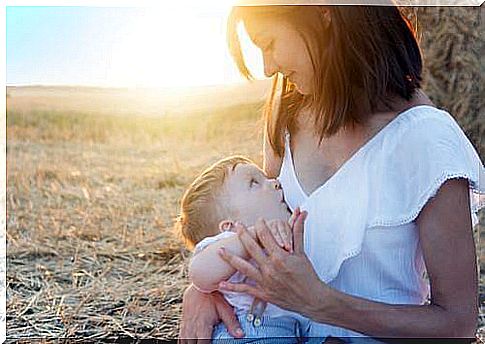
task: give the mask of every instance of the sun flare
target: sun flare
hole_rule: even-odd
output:
[[[217,84],[237,82],[242,80],[236,68],[229,55],[226,44],[226,18],[230,7],[221,5],[217,8],[197,8],[172,6],[140,9],[137,16],[120,31],[120,38],[113,50],[110,69],[108,73],[115,84],[150,87],[178,87]],[[249,49],[248,59],[254,61],[250,63],[258,69],[260,53],[246,41]]]

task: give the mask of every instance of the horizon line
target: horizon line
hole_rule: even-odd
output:
[[[154,86],[146,85],[148,86],[132,85],[114,85],[92,84],[67,84],[51,83],[53,84],[45,83],[6,83],[6,87],[69,87],[73,88],[77,87],[82,88],[106,88],[129,89],[176,89],[195,88],[217,86],[226,86],[242,84],[261,81],[267,81],[271,79],[256,79],[250,81],[246,80],[217,83],[200,84],[190,85],[182,86],[184,85],[164,86]]]

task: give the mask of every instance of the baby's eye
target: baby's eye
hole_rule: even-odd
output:
[[[259,184],[259,183],[256,179],[252,178],[250,180],[250,187],[252,187]]]

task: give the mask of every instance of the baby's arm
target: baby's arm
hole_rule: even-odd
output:
[[[224,261],[218,254],[218,250],[223,247],[231,253],[246,260],[250,257],[241,242],[238,235],[235,233],[229,237],[223,238],[209,245],[203,249],[192,258],[189,267],[189,277],[194,285],[200,290],[206,292],[211,292],[217,290],[220,282],[229,279],[236,271],[233,267]],[[276,220],[267,222],[268,227],[279,245],[290,252],[292,252],[292,229],[294,220],[299,213],[299,209],[297,208],[288,223]],[[248,231],[256,240],[256,234],[253,227],[248,227]]]
[[[248,259],[249,257],[240,240],[238,235],[235,232],[234,235],[222,239],[210,244],[192,258],[189,267],[189,277],[194,285],[200,290],[204,292],[211,292],[218,289],[219,282],[229,279],[236,271],[232,266],[225,262],[217,253],[219,248],[224,247],[227,251],[244,259]],[[252,232],[254,228],[248,228],[247,230]]]

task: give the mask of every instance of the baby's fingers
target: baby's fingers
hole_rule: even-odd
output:
[[[296,219],[295,213],[292,213],[292,214],[289,219],[288,222],[289,226],[292,227],[293,227],[294,223]]]
[[[273,236],[273,237],[279,246],[283,248],[285,247],[285,243],[280,233],[277,223],[273,221],[273,222],[268,223],[268,225]]]
[[[292,251],[293,244],[292,241],[292,234],[290,226],[287,223],[283,222],[277,222],[278,231],[282,239],[283,243],[283,248],[290,252]]]
[[[296,221],[300,213],[300,209],[298,206],[294,211],[290,217],[290,218],[288,222],[290,227],[293,228]]]

